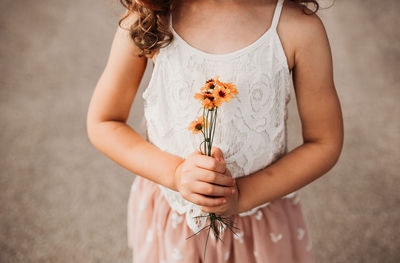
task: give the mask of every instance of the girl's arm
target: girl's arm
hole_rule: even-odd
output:
[[[132,103],[135,97],[147,64],[147,57],[137,57],[140,49],[131,41],[128,31],[118,28],[115,35],[106,67],[97,84],[90,103],[87,118],[87,130],[89,139],[94,146],[108,157],[123,167],[136,174],[180,193],[187,200],[200,205],[216,206],[222,204],[226,198],[232,195],[234,181],[230,176],[223,174],[225,170],[225,163],[221,162],[212,156],[203,155],[198,151],[191,154],[184,159],[180,157],[161,150],[143,138],[126,123]],[[132,15],[129,19],[134,19]]]
[[[293,77],[298,109],[302,125],[303,144],[296,148],[268,167],[248,176],[237,179],[239,194],[238,213],[247,211],[264,203],[274,200],[303,187],[324,174],[334,166],[340,155],[343,142],[343,123],[340,103],[334,86],[332,60],[331,52],[328,40],[323,24],[317,15],[304,16],[296,22],[296,32],[293,32],[294,56],[295,60]]]
[[[87,130],[90,141],[96,148],[118,164],[133,172],[171,189],[176,190],[174,179],[175,168],[184,160],[180,157],[173,155],[161,150],[141,137],[135,130],[128,126],[126,122],[128,118],[131,106],[136,94],[147,64],[147,57],[138,58],[139,49],[130,39],[129,32],[118,27],[112,45],[106,67],[97,84],[89,105],[87,117]]]

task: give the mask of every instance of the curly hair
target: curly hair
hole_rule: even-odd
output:
[[[120,3],[125,7],[126,11],[124,15],[119,19],[118,25],[123,28],[122,23],[132,14],[137,14],[137,20],[126,28],[123,29],[129,30],[130,35],[135,45],[138,46],[141,51],[138,55],[140,57],[146,56],[151,54],[160,48],[167,46],[173,39],[173,35],[169,28],[169,22],[168,20],[170,12],[175,8],[178,1],[180,0],[120,0]],[[303,12],[308,15],[316,13],[320,7],[317,0],[288,0],[290,1],[299,4],[303,6]],[[306,8],[309,4],[313,5],[314,9],[313,11],[309,12],[310,9]]]

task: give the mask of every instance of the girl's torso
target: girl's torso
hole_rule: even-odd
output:
[[[265,16],[272,17],[269,28],[254,41],[243,47],[237,48],[232,44],[227,44],[233,51],[222,53],[210,53],[196,47],[175,31],[172,14],[169,21],[174,40],[167,46],[160,49],[156,57],[154,69],[149,83],[142,96],[144,100],[144,113],[147,139],[162,150],[184,158],[198,148],[204,139],[200,134],[194,135],[187,128],[191,122],[202,114],[200,102],[193,97],[210,77],[220,76],[221,81],[234,83],[238,91],[238,95],[228,103],[222,105],[218,111],[213,146],[219,147],[223,151],[227,167],[235,178],[246,176],[264,168],[287,153],[287,105],[290,99],[291,73],[282,43],[276,31],[284,0],[278,0],[271,14]],[[186,213],[186,221],[194,232],[205,226],[205,218],[194,220],[194,216],[205,215],[198,206],[182,198],[181,194],[160,185],[161,190],[172,208],[181,214]],[[224,46],[224,38],[228,39],[227,35],[217,37],[218,30],[208,32],[207,38],[197,43],[213,42],[207,44],[208,48],[220,52]],[[270,203],[266,203],[240,215],[244,216],[255,213],[257,209]],[[293,197],[296,193],[291,193],[284,197]],[[234,29],[230,34],[240,35]],[[203,30],[203,25],[193,27]],[[196,34],[187,32],[187,36]]]

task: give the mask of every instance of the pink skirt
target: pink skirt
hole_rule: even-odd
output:
[[[236,235],[226,228],[222,237],[223,242],[216,240],[211,231],[209,236],[206,251],[206,260],[203,256],[205,243],[208,231],[204,230],[198,234],[188,239],[193,233],[186,223],[185,217],[172,210],[157,184],[141,176],[137,176],[132,184],[128,204],[127,228],[128,232],[128,245],[132,250],[133,263],[188,262],[192,263],[204,262],[217,263],[221,262],[270,263],[310,263],[314,262],[312,247],[298,192],[293,198],[285,198],[273,200],[270,204],[260,209],[252,215],[244,216],[234,215],[235,226],[240,229],[235,231]]]

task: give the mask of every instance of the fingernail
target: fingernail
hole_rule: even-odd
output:
[[[235,189],[232,189],[232,194],[236,193],[235,192]]]

